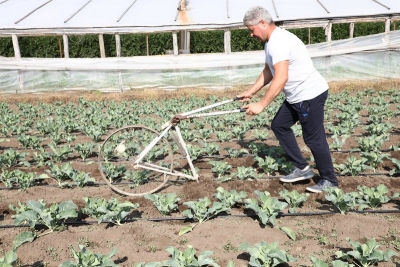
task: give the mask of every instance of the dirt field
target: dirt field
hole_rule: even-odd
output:
[[[131,216],[138,219],[119,226],[104,223],[100,224],[95,223],[93,218],[79,218],[93,223],[89,225],[68,225],[65,229],[42,236],[30,243],[26,243],[16,250],[20,266],[57,266],[67,260],[72,260],[71,247],[78,249],[79,244],[84,245],[93,252],[109,253],[115,247],[118,251],[113,260],[120,266],[133,266],[140,262],[164,261],[170,258],[165,249],[171,245],[182,251],[192,244],[198,253],[208,250],[214,251],[212,258],[221,266],[226,266],[231,259],[236,266],[247,266],[250,258],[249,254],[237,249],[242,242],[254,244],[264,241],[268,243],[278,242],[280,247],[298,260],[283,266],[311,266],[310,255],[326,261],[334,260],[336,251],[341,250],[348,251],[351,247],[346,238],[360,242],[374,237],[380,244],[382,250],[390,249],[400,254],[400,207],[400,200],[396,199],[382,206],[377,210],[392,210],[396,213],[355,213],[306,216],[284,216],[279,218],[273,228],[269,225],[263,226],[256,217],[241,216],[249,212],[242,206],[235,207],[230,214],[239,216],[217,217],[196,226],[193,231],[182,236],[177,235],[180,230],[192,222],[172,219],[181,217],[180,213],[188,208],[182,203],[205,197],[215,200],[216,187],[222,186],[227,190],[245,191],[248,198],[255,198],[254,190],[270,192],[273,197],[279,197],[279,191],[285,189],[305,192],[306,187],[316,182],[312,180],[291,184],[281,184],[277,178],[271,178],[248,181],[230,181],[223,183],[215,181],[209,169],[208,159],[204,158],[195,162],[196,167],[200,168],[204,174],[199,183],[191,182],[169,184],[160,193],[176,192],[181,199],[178,209],[168,220],[154,220],[162,217],[154,205],[142,197],[135,198],[122,196],[112,191],[107,185],[87,186],[80,188],[63,189],[47,185],[33,187],[23,191],[5,189],[2,184],[0,192],[0,210],[2,215],[0,233],[0,257],[12,248],[13,239],[20,233],[29,229],[25,227],[4,227],[13,224],[12,212],[8,205],[31,200],[45,199],[48,204],[71,200],[81,209],[84,205],[83,198],[88,196],[108,199],[113,198],[141,205]],[[57,101],[73,102],[82,97],[89,100],[114,99],[118,101],[134,99],[161,99],[178,95],[188,96],[193,93],[188,89],[183,91],[163,92],[148,90],[128,92],[121,94],[105,94],[97,92],[70,92],[41,95],[1,95],[1,102],[13,104],[19,102],[34,103],[38,102],[51,103]],[[383,184],[389,188],[389,195],[400,192],[400,177],[384,175],[393,165],[387,160],[376,174],[356,176],[339,176],[340,188],[347,192],[356,191],[358,185],[373,187]],[[331,93],[368,88],[381,90],[399,88],[400,84],[393,81],[387,84],[380,82],[373,83],[331,84]],[[324,198],[324,194],[311,194],[305,204],[296,211],[300,213],[334,211],[334,206]],[[97,164],[88,164],[74,158],[69,159],[75,168],[91,174],[98,183],[102,182]],[[15,136],[0,143],[0,152],[10,148],[23,149]],[[227,159],[232,166],[253,166],[255,162],[251,157]],[[400,144],[400,129],[397,116],[397,126],[389,141],[385,142],[384,148]],[[400,255],[378,265],[384,267],[400,266]],[[298,235],[294,242],[278,228],[289,227]],[[218,95],[234,95],[244,88],[236,88],[222,92],[212,93]],[[21,170],[43,173],[47,167],[32,166]],[[332,156],[338,163],[350,155],[332,152]],[[356,144],[353,137],[341,150],[353,149]],[[390,151],[390,157],[400,159],[400,151]],[[76,144],[91,140],[79,134]],[[224,147],[237,147],[237,143],[223,143]],[[268,145],[279,145],[275,139],[267,140]],[[306,146],[300,136],[298,140],[301,148]],[[36,228],[38,234],[46,232],[46,229]],[[96,155],[92,155],[87,161],[96,161]],[[196,94],[206,95],[211,92],[204,91]],[[305,155],[309,156],[310,152],[304,151]],[[52,186],[56,183],[48,181]]]

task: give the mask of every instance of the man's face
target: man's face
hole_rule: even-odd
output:
[[[248,28],[250,32],[250,36],[253,37],[257,38],[260,42],[265,42],[267,41],[266,28],[268,26],[266,22],[262,21],[261,21],[255,25],[248,25],[247,28]]]

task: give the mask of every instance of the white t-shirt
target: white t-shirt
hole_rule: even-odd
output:
[[[281,61],[288,60],[289,62],[288,80],[283,91],[285,93],[287,101],[292,104],[312,99],[329,89],[326,81],[315,68],[309,55],[306,47],[299,38],[287,30],[276,27],[272,33],[268,42],[265,43],[266,62],[271,70],[272,76],[275,73],[273,65]]]

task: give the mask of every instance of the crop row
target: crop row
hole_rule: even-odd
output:
[[[57,169],[64,168],[58,164],[68,161],[76,161],[77,157],[84,161],[97,155],[98,145],[110,130],[130,124],[141,124],[158,129],[159,125],[170,118],[175,114],[218,101],[217,97],[202,98],[190,97],[159,101],[90,101],[80,98],[77,104],[57,102],[51,105],[43,103],[32,104],[24,103],[16,103],[13,107],[6,103],[0,103],[0,109],[4,115],[0,120],[3,145],[8,145],[9,138],[16,140],[25,149],[22,153],[15,147],[4,150],[0,156],[0,167],[5,168],[31,166],[48,166],[47,172],[51,172],[54,179],[61,185]],[[364,90],[352,96],[347,92],[331,95],[327,103],[326,119],[331,151],[335,152],[346,151],[352,153],[345,159],[335,162],[336,171],[342,175],[359,175],[370,169],[375,172],[388,162],[390,166],[387,174],[394,175],[400,172],[400,163],[396,157],[384,152],[399,150],[400,143],[396,144],[399,129],[397,117],[399,113],[398,99],[400,94],[397,90],[383,91]],[[216,163],[210,162],[212,170],[218,178],[225,174],[224,179],[251,179],[275,173],[287,173],[291,168],[291,164],[285,160],[278,146],[266,146],[265,139],[273,135],[267,130],[269,122],[279,106],[274,104],[267,108],[263,114],[250,119],[237,114],[218,117],[212,117],[181,122],[182,133],[186,141],[190,143],[188,147],[191,156],[194,160],[206,157],[225,157],[232,158],[251,156],[256,160],[256,166],[243,166],[235,172],[230,173],[231,167],[227,162]],[[94,181],[87,173],[68,171],[67,177],[78,181],[80,186]],[[2,172],[2,179],[8,188],[12,184],[24,187],[24,182],[7,182],[9,173]],[[301,136],[301,127],[295,124],[292,128],[297,136]],[[358,146],[349,137],[355,133],[362,136],[356,139]],[[223,109],[233,109],[235,104],[230,104]],[[350,145],[350,149],[344,151],[342,147]],[[41,179],[45,177],[42,173],[35,177]],[[232,148],[232,143],[241,147]],[[30,175],[28,181],[34,179]],[[175,152],[179,149],[174,145]],[[13,178],[21,181],[26,179]],[[360,128],[363,120],[364,125]]]
[[[368,239],[365,244],[359,242],[353,241],[348,238],[347,240],[352,247],[352,250],[345,251],[339,250],[335,253],[336,260],[332,261],[331,266],[336,267],[372,266],[380,262],[386,262],[398,254],[391,250],[382,250],[378,249],[380,245],[375,239]],[[142,262],[133,266],[138,267],[163,267],[186,266],[200,267],[201,266],[210,266],[219,267],[218,263],[211,257],[214,253],[213,251],[203,251],[196,256],[197,252],[190,244],[183,252],[170,245],[166,250],[170,255],[170,259],[162,261],[146,263]],[[296,262],[297,259],[285,251],[280,249],[278,242],[268,243],[261,241],[262,242],[252,245],[245,243],[240,244],[237,249],[239,251],[244,251],[250,255],[249,266],[276,266],[283,263]],[[59,267],[72,267],[89,266],[112,267],[119,267],[112,259],[117,253],[116,247],[109,253],[105,255],[101,253],[94,253],[89,250],[83,245],[79,245],[79,250],[75,250],[72,246],[71,250],[75,263],[68,260],[60,264]],[[24,233],[16,239],[14,250],[10,250],[4,257],[0,258],[0,263],[3,266],[13,266],[17,263],[18,259],[16,252],[14,251],[20,243],[28,236]],[[309,256],[312,266],[319,267],[326,267],[330,266],[325,262],[313,256]],[[226,267],[235,267],[233,261],[229,261]]]
[[[99,184],[95,177],[92,177],[91,173],[85,172],[73,167],[70,162],[59,164],[48,162],[48,168],[44,173],[40,173],[28,171],[23,171],[19,169],[9,170],[3,168],[0,174],[0,180],[6,188],[10,189],[17,188],[21,190],[25,190],[31,187],[39,185],[49,185],[53,183],[47,180],[51,179],[61,188],[65,188],[74,186],[81,187]],[[248,166],[238,166],[234,168],[227,161],[221,160],[214,160],[208,161],[208,165],[217,181],[222,182],[233,180],[248,180],[272,177],[277,173],[288,173],[292,168],[292,164],[283,157],[277,158],[269,156],[255,156],[254,161],[258,167]],[[380,152],[364,152],[359,160],[352,155],[344,163],[338,164],[334,164],[338,175],[350,175],[352,176],[376,174],[377,169],[384,159],[389,159],[389,154],[383,154]],[[137,177],[131,177],[127,175],[127,169],[122,165],[117,166],[111,165],[105,165],[104,172],[107,177],[113,177],[111,181],[117,183],[121,179],[134,184],[138,184]],[[393,176],[400,174],[400,161],[395,158],[390,158],[393,165],[392,169],[388,172],[381,172],[379,173]],[[200,170],[196,168],[201,175],[206,170]],[[367,169],[375,171],[372,173],[366,173]]]
[[[142,124],[157,129],[165,120],[169,120],[175,114],[185,112],[220,100],[214,96],[208,99],[195,97],[157,101],[159,100],[141,101],[136,100],[119,102],[113,101],[91,101],[80,99],[77,104],[60,102],[53,104],[36,103],[36,105],[25,103],[16,103],[14,107],[6,103],[0,103],[0,110],[4,115],[0,120],[0,135],[7,137],[13,135],[21,136],[22,133],[29,135],[40,134],[51,137],[55,143],[63,139],[73,139],[70,134],[75,132],[79,132],[89,136],[96,142],[110,129],[132,124]],[[375,93],[365,90],[352,97],[347,92],[331,95],[326,105],[327,110],[326,117],[329,133],[336,135],[350,134],[359,124],[370,125],[384,124],[380,127],[364,127],[371,135],[378,135],[389,132],[395,128],[398,122],[394,120],[395,124],[383,123],[392,120],[399,114],[399,106],[400,94],[394,90]],[[250,120],[245,120],[237,115],[228,115],[220,117],[211,117],[193,120],[193,127],[187,121],[181,124],[183,129],[191,130],[209,128],[218,131],[239,127],[249,129],[265,127],[279,108],[280,99],[271,105],[264,111],[263,115],[257,116]],[[227,110],[237,108],[238,104],[231,103],[221,109]]]
[[[13,243],[13,250],[7,253],[0,261],[11,260],[16,260],[16,249],[27,242],[31,242],[40,237],[65,228],[64,223],[76,220],[78,213],[98,219],[98,223],[105,222],[121,225],[128,215],[140,206],[127,201],[123,202],[113,198],[109,199],[84,197],[85,206],[78,211],[78,207],[70,200],[49,205],[43,200],[36,201],[30,200],[24,204],[20,202],[15,206],[10,204],[10,209],[14,211],[14,225],[28,224],[32,230],[40,224],[45,225],[48,231],[38,235],[36,231],[25,231],[16,236]],[[309,194],[305,193],[301,194],[294,190],[290,192],[285,189],[279,193],[284,202],[266,192],[255,191],[256,198],[246,198],[247,194],[242,191],[238,192],[234,190],[228,191],[219,186],[214,196],[218,201],[212,202],[207,197],[194,201],[189,201],[182,203],[189,207],[180,214],[196,224],[185,226],[178,234],[183,235],[194,230],[196,225],[211,219],[222,213],[230,213],[232,208],[242,205],[247,209],[252,210],[257,216],[262,225],[275,226],[276,218],[282,214],[283,209],[289,206],[288,213],[295,213],[297,208],[307,200]],[[400,197],[398,193],[392,196],[388,196],[388,191],[385,185],[380,185],[374,189],[364,186],[359,186],[356,192],[345,193],[340,189],[328,189],[325,198],[333,204],[336,210],[343,214],[350,210],[374,209],[391,200]],[[268,244],[263,241],[253,246],[243,242],[238,248],[250,254],[249,266],[253,266],[257,262],[263,266],[273,266],[280,263],[296,261],[293,257],[283,250],[279,250],[277,243]],[[372,238],[364,245],[348,240],[355,250],[367,247],[370,252],[365,251],[361,257],[357,257],[351,253],[336,252],[338,260],[332,266],[353,266],[339,259],[359,262],[363,266],[368,266],[376,262],[387,261],[396,254],[392,251],[378,251],[378,243]],[[171,255],[171,259],[163,262],[143,263],[136,266],[176,266],[171,263],[185,263],[179,260],[196,260],[197,264],[193,261],[194,266],[200,266],[207,265],[218,266],[212,259],[205,261],[213,253],[205,252],[195,257],[196,252],[190,245],[184,253],[172,247],[166,248]],[[167,216],[176,210],[180,200],[174,192],[167,194],[150,194],[146,196],[157,208],[163,216]],[[86,250],[85,246],[80,246],[81,252],[73,250],[74,259],[79,263],[97,255],[100,262],[104,261],[102,266],[117,266],[111,261],[111,257],[115,255],[116,250],[107,255],[94,254]],[[287,234],[290,239],[296,241],[296,233],[289,228],[282,226],[280,230]],[[312,266],[328,266],[327,264],[311,256]],[[59,266],[82,266],[69,262],[64,262]],[[262,253],[255,253],[257,247]]]

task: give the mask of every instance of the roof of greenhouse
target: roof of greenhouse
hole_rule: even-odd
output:
[[[305,21],[317,21],[322,22],[332,19],[361,18],[372,17],[395,17],[400,15],[400,0],[394,0],[245,0],[186,0],[186,7],[182,8],[180,0],[121,0],[115,1],[105,0],[0,0],[0,35],[17,34],[24,35],[57,34],[112,33],[145,32],[191,30],[241,27],[244,13],[250,6],[261,5],[268,9],[276,22]]]

